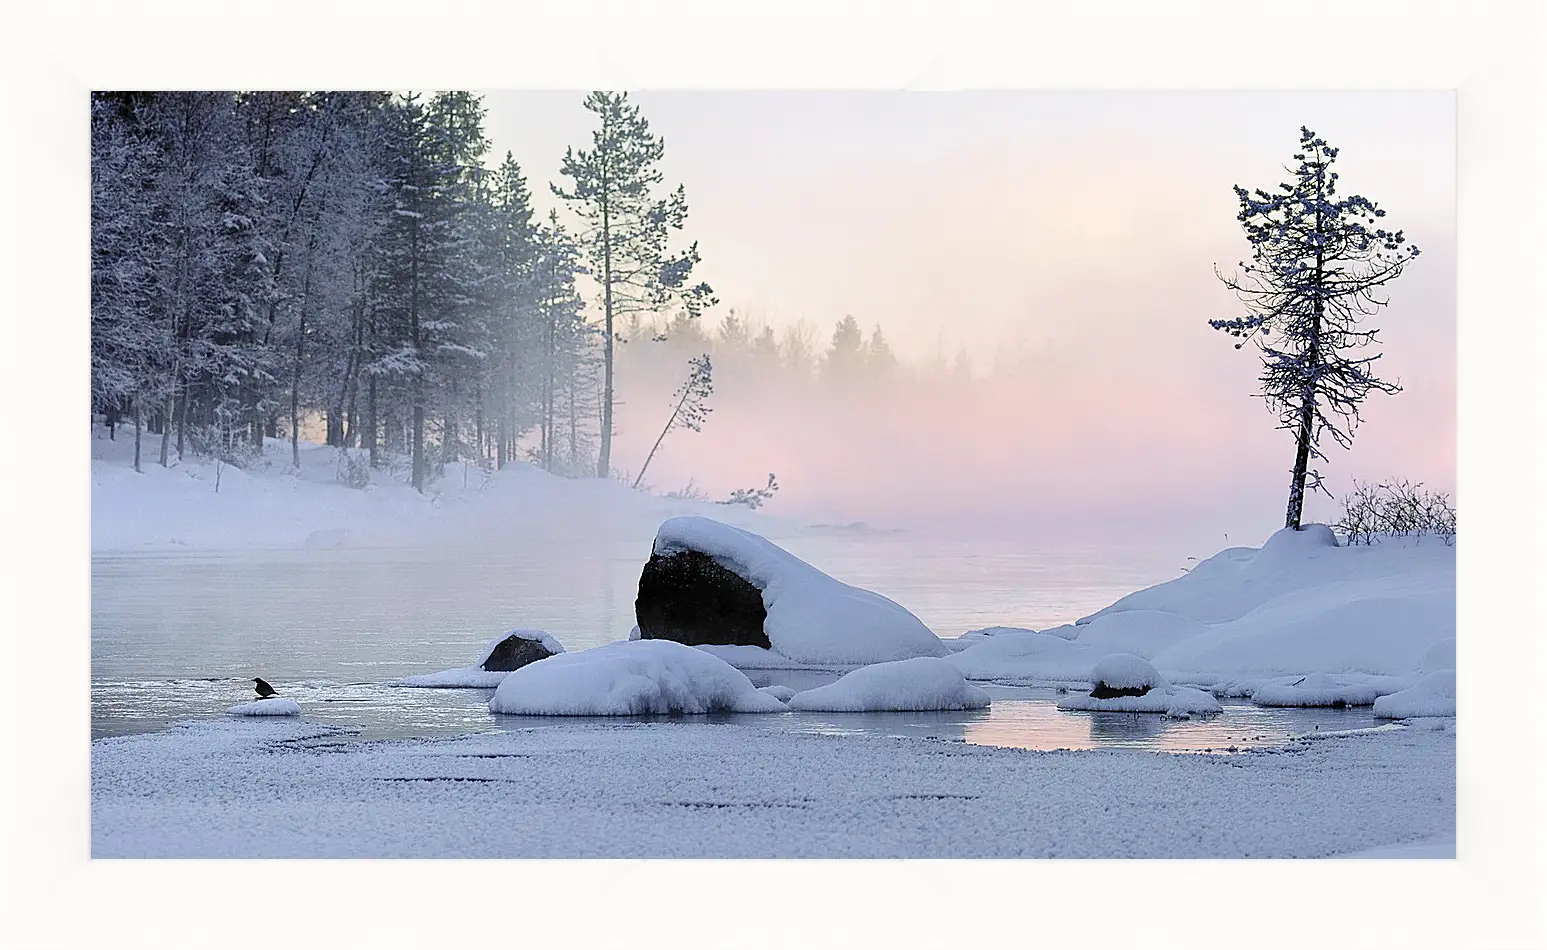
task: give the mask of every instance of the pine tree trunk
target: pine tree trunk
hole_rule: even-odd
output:
[[[1317,393],[1316,386],[1317,372],[1320,366],[1319,338],[1324,314],[1324,304],[1321,294],[1321,285],[1324,278],[1324,253],[1318,248],[1313,276],[1315,291],[1312,322],[1306,356],[1297,431],[1296,454],[1286,514],[1285,528],[1299,530],[1301,525],[1308,464],[1313,437],[1314,415]],[[1320,234],[1323,227],[1322,212],[1318,210],[1316,216],[1316,233]],[[1318,180],[1318,205],[1322,198],[1322,189]]]
[[[568,391],[568,420],[569,424],[568,437],[568,461],[571,477],[575,474],[578,455],[577,446],[577,414],[575,398],[575,388],[572,381]]]
[[[142,473],[141,462],[141,441],[142,421],[141,400],[137,395],[134,400],[134,419],[135,433],[134,456],[134,469],[136,473]]]
[[[607,478],[610,473],[610,457],[613,411],[614,318],[612,290],[610,224],[609,210],[604,199],[602,237],[604,259],[603,276],[605,330],[604,347],[604,387],[601,420],[600,446],[597,471],[598,478]]]
[[[169,466],[169,456],[171,425],[163,425],[159,456],[159,463],[164,467]],[[166,418],[171,420],[174,409],[174,396],[168,395],[166,402]],[[181,430],[179,436],[179,458],[181,458]]]
[[[369,380],[366,412],[367,420],[363,437],[365,448],[368,452],[370,468],[375,469],[378,465],[378,406],[376,377],[372,375]]]
[[[474,444],[477,457],[481,460],[487,458],[487,451],[485,443],[485,437],[483,413],[482,388],[480,382],[475,382],[475,408],[474,419],[475,437]]]
[[[423,492],[425,477],[424,440],[423,436],[425,412],[422,397],[422,384],[416,379],[414,387],[413,421],[412,426],[412,486],[416,491]]]
[[[459,424],[457,414],[457,403],[458,393],[457,376],[454,371],[451,375],[451,395],[446,414],[442,438],[442,447],[441,459],[443,464],[457,461],[459,457]]]
[[[189,408],[190,394],[186,385],[184,385],[178,399],[179,406],[177,416],[177,440],[176,449],[179,460],[183,460],[184,452],[186,427]]]
[[[304,340],[306,321],[303,307],[300,319],[297,337],[296,354],[296,366],[293,374],[290,411],[292,458],[293,467],[299,468],[299,425],[298,402],[299,386],[304,349]]]

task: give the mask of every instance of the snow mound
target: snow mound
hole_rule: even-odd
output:
[[[473,666],[405,677],[393,685],[423,688],[496,688],[509,674],[510,670],[484,670],[483,665],[500,645],[512,636],[516,636],[539,643],[552,654],[560,654],[565,652],[563,645],[548,632],[532,628],[514,628],[491,639]]]
[[[1377,718],[1396,719],[1405,719],[1417,717],[1456,717],[1456,670],[1437,670],[1425,676],[1410,688],[1375,699],[1373,712]]]
[[[1452,574],[1450,591],[1375,589],[1375,585],[1352,581],[1285,593],[1232,622],[1218,624],[1153,656],[1153,661],[1163,670],[1217,676],[1279,676],[1312,672],[1408,675],[1419,668],[1425,644],[1455,635],[1455,599]]]
[[[1186,718],[1192,715],[1220,713],[1222,708],[1218,701],[1209,693],[1191,687],[1163,686],[1151,689],[1141,696],[1121,696],[1097,699],[1086,693],[1072,693],[1058,700],[1057,708],[1061,710],[1102,711],[1163,714],[1178,718]]]
[[[1301,530],[1282,529],[1270,537],[1260,549],[1228,548],[1201,562],[1181,577],[1129,594],[1104,609],[1077,621],[1082,626],[1106,615],[1138,610],[1158,610],[1186,616],[1205,624],[1218,624],[1241,619],[1257,608],[1287,594],[1310,594],[1327,602],[1356,600],[1376,596],[1393,597],[1425,592],[1446,593],[1454,600],[1455,548],[1433,538],[1397,539],[1381,545],[1340,547],[1325,525],[1307,525]],[[1421,637],[1414,640],[1424,644],[1440,637]],[[1455,635],[1452,608],[1449,635]]]
[[[1289,566],[1299,566],[1305,559],[1319,557],[1325,550],[1339,547],[1339,542],[1329,526],[1322,524],[1306,524],[1297,530],[1289,528],[1281,529],[1268,538],[1251,562],[1254,571],[1265,573],[1275,572]]]
[[[1173,686],[1144,658],[1131,654],[1119,653],[1105,656],[1092,667],[1089,677],[1092,687],[1091,693],[1071,693],[1058,701],[1057,708],[1061,710],[1106,711],[1141,713],[1158,713],[1179,718],[1221,712],[1222,708],[1212,694],[1194,688]],[[1141,695],[1094,695],[1103,691],[1145,690]]]
[[[1090,679],[1094,688],[1105,686],[1112,689],[1152,689],[1170,685],[1148,661],[1141,657],[1126,653],[1116,653],[1104,657],[1091,668]]]
[[[763,628],[773,652],[801,663],[850,665],[876,663],[921,656],[938,657],[950,651],[914,614],[884,596],[839,582],[757,534],[704,517],[685,516],[666,519],[657,533],[652,552],[663,557],[687,551],[700,551],[761,590],[766,616]]]
[[[1420,667],[1421,671],[1425,673],[1431,673],[1443,670],[1456,670],[1456,639],[1452,637],[1437,642],[1424,652]]]
[[[1279,678],[1257,687],[1251,694],[1252,702],[1257,705],[1271,707],[1334,707],[1371,705],[1385,691],[1367,682],[1352,682],[1345,678],[1316,673],[1297,678]]]
[[[1039,631],[1042,635],[1056,637],[1068,640],[1073,640],[1079,637],[1081,632],[1081,628],[1074,624],[1064,624],[1059,626],[1046,629]]]
[[[1006,633],[985,640],[947,657],[945,661],[958,668],[967,679],[1015,682],[1085,682],[1098,655],[1090,648],[1074,641],[1043,633]]]
[[[714,656],[741,670],[806,669],[833,669],[846,670],[862,664],[824,664],[818,665],[799,662],[776,652],[756,646],[742,645],[698,644],[695,648]]]
[[[786,706],[773,696],[759,691],[742,672],[704,651],[666,640],[621,641],[582,651],[555,655],[529,664],[507,674],[489,704],[490,712],[514,715],[605,716],[657,714],[701,714],[713,712],[781,712]]]
[[[1028,634],[1038,632],[1032,629],[1010,626],[991,626],[967,631],[956,639],[961,640],[980,641],[987,638],[1003,634]]]
[[[301,707],[295,700],[278,697],[272,697],[233,706],[227,709],[226,714],[234,716],[301,716]]]
[[[914,711],[975,709],[987,707],[991,700],[985,691],[969,684],[958,669],[947,661],[932,657],[917,657],[866,666],[846,674],[833,683],[798,693],[790,700],[790,707],[801,710],[855,712],[862,711]]]
[[[1070,625],[1070,629],[1076,631],[1080,643],[1099,651],[1129,653],[1150,659],[1158,652],[1204,632],[1206,628],[1203,624],[1191,618],[1161,610],[1142,609],[1101,616],[1084,625]]]
[[[788,686],[778,684],[768,685],[769,686],[758,687],[759,692],[764,693],[773,697],[781,702],[787,702],[796,694],[796,690]]]
[[[487,671],[478,666],[472,666],[404,677],[392,685],[421,688],[495,688],[509,675],[509,671]]]

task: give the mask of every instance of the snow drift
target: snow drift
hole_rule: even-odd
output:
[[[246,717],[277,716],[300,716],[302,711],[300,705],[294,700],[278,697],[272,697],[232,706],[226,710],[228,715]]]
[[[1094,662],[1099,658],[1091,648],[1061,637],[1039,633],[1006,633],[992,637],[953,654],[945,659],[971,680],[993,680],[1014,683],[1047,682],[1083,682],[1087,680]]]
[[[1377,718],[1402,719],[1417,717],[1456,717],[1456,673],[1454,669],[1436,671],[1425,676],[1410,688],[1375,699],[1373,713]]]
[[[695,648],[664,640],[621,641],[573,653],[563,653],[532,663],[506,674],[489,704],[491,712],[514,715],[607,716],[654,714],[701,714],[715,712],[779,712],[788,708],[772,695],[757,690],[745,674],[721,660]]]
[[[1334,707],[1371,705],[1385,690],[1373,684],[1314,672],[1298,678],[1278,678],[1259,686],[1251,692],[1251,699],[1256,705],[1274,707]]]
[[[846,674],[833,683],[798,693],[788,703],[793,709],[818,711],[916,711],[977,709],[987,707],[991,700],[985,691],[967,683],[961,672],[947,661],[931,657],[918,657],[862,667]]]
[[[863,665],[921,656],[938,657],[950,651],[915,615],[884,596],[840,582],[754,533],[703,517],[675,517],[660,525],[651,556],[664,557],[698,551],[759,590],[766,615],[762,626],[772,652],[790,660],[810,665]]]

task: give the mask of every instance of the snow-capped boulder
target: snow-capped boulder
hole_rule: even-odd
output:
[[[1064,710],[1095,711],[1162,714],[1176,718],[1187,718],[1193,715],[1205,715],[1222,712],[1222,706],[1211,694],[1195,688],[1175,686],[1166,686],[1151,689],[1142,695],[1124,695],[1101,699],[1086,693],[1071,693],[1057,701],[1057,709]]]
[[[227,715],[247,717],[278,716],[301,716],[301,706],[293,700],[280,697],[271,697],[230,707],[226,711]]]
[[[1120,653],[1106,656],[1096,663],[1089,674],[1092,687],[1090,693],[1072,693],[1059,700],[1056,707],[1062,710],[1105,711],[1157,713],[1184,718],[1194,714],[1218,713],[1223,710],[1216,698],[1204,691],[1188,687],[1173,686],[1147,661],[1137,655]]]
[[[1127,653],[1113,653],[1099,660],[1092,669],[1090,676],[1092,687],[1090,694],[1093,699],[1107,699],[1125,696],[1141,696],[1154,688],[1170,685],[1148,661],[1136,655]]]
[[[1376,699],[1373,711],[1376,718],[1403,719],[1418,717],[1453,717],[1457,715],[1456,692],[1456,671],[1452,669],[1442,669],[1426,675],[1411,687]]]
[[[919,711],[975,709],[987,707],[991,700],[985,691],[968,683],[958,668],[944,660],[932,657],[916,657],[908,659],[865,666],[846,674],[833,683],[796,693],[789,703],[793,709],[819,711]]]
[[[550,634],[542,630],[526,628],[518,628],[491,642],[476,665],[484,670],[494,672],[509,672],[541,659],[564,652],[564,647]]]
[[[577,652],[559,654],[527,665],[505,675],[489,704],[490,712],[513,715],[600,716],[658,714],[701,714],[715,712],[776,712],[787,708],[774,696],[758,690],[742,672],[706,652],[667,640],[621,641]]]
[[[781,702],[788,702],[798,691],[788,686],[780,684],[773,684],[766,686],[758,687],[759,691],[764,693],[773,697]]]
[[[815,665],[856,665],[949,653],[948,648],[913,614],[884,596],[841,583],[756,534],[703,517],[675,517],[660,525],[650,558],[641,575],[636,611],[642,641],[663,640],[702,645],[714,644],[765,648],[793,661]]]
[[[1366,681],[1356,681],[1326,674],[1309,674],[1301,677],[1282,677],[1263,684],[1251,691],[1252,702],[1257,705],[1272,707],[1326,707],[1369,706],[1385,691]]]
[[[425,688],[493,688],[498,686],[509,672],[541,659],[564,652],[563,644],[546,631],[528,628],[517,628],[492,639],[472,666],[407,677],[399,681],[396,685]]]
[[[662,553],[659,543],[642,570],[636,602],[636,615],[642,639],[666,639],[690,645],[733,645],[772,648],[764,628],[767,614],[761,589],[708,554],[697,550],[678,550]]]

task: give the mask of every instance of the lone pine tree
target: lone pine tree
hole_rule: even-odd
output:
[[[583,105],[600,119],[589,150],[567,149],[560,171],[573,182],[569,189],[553,186],[554,195],[574,203],[584,224],[577,237],[587,253],[590,275],[599,285],[604,320],[603,353],[604,368],[598,477],[609,476],[614,395],[613,386],[616,322],[633,314],[658,311],[675,297],[689,317],[696,317],[702,309],[715,303],[708,283],[688,284],[692,270],[699,260],[696,242],[676,256],[666,250],[670,232],[683,229],[688,210],[682,185],[661,199],[653,191],[664,179],[657,166],[664,154],[664,140],[652,134],[639,109],[622,93],[597,92],[588,95]]]
[[[1231,319],[1210,321],[1211,326],[1238,338],[1237,350],[1251,340],[1258,348],[1262,363],[1262,396],[1281,421],[1279,427],[1294,432],[1296,445],[1285,525],[1300,528],[1307,480],[1313,488],[1321,488],[1319,474],[1309,468],[1311,459],[1325,460],[1320,441],[1325,433],[1346,449],[1351,446],[1361,404],[1371,391],[1399,393],[1400,385],[1378,378],[1373,369],[1381,354],[1367,352],[1379,332],[1362,324],[1389,301],[1377,297],[1376,290],[1395,279],[1420,251],[1400,232],[1374,226],[1386,213],[1365,197],[1337,195],[1338,174],[1331,170],[1339,151],[1302,126],[1293,182],[1281,183],[1276,192],[1235,187],[1240,209],[1238,216],[1252,250],[1252,262],[1240,262],[1241,275],[1218,278],[1237,295],[1248,313]]]

